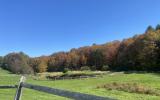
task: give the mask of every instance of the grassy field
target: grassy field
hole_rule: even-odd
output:
[[[124,92],[125,91],[112,90],[108,90],[101,88],[97,88],[97,86],[105,84],[114,82],[121,83],[135,83],[140,84],[145,86],[150,87],[154,89],[160,90],[160,74],[148,73],[142,74],[130,73],[132,74],[116,73],[109,73],[105,75],[103,76],[105,77],[97,78],[91,78],[85,79],[79,80],[81,79],[67,80],[59,80],[55,81],[43,79],[41,80],[35,80],[31,77],[27,77],[27,82],[29,83],[46,86],[51,87],[68,90],[72,91],[76,91],[78,92],[91,94],[100,96],[104,96],[114,98],[120,100],[160,100],[160,96],[150,95],[134,93]],[[23,91],[22,100],[69,100],[69,99],[61,97],[48,94],[27,89],[23,89]],[[7,85],[18,84],[18,83],[20,76],[18,75],[12,74],[8,72],[1,69],[0,70],[0,85]],[[16,90],[14,89],[0,89],[0,100],[13,100]]]

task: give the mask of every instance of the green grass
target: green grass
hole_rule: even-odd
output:
[[[135,74],[137,73],[129,74],[117,73],[113,73],[111,74],[109,73],[105,75],[101,78],[92,78],[80,80],[79,79],[71,80],[60,80],[56,81],[46,80],[34,80],[33,78],[29,77],[28,76],[26,81],[29,83],[40,85],[57,88],[62,89],[79,92],[84,93],[86,93],[101,96],[114,98],[120,100],[160,100],[160,96],[150,95],[134,93],[124,92],[125,91],[109,90],[101,88],[97,88],[97,86],[109,83],[117,82],[118,83],[135,83],[143,85],[147,87],[151,87],[151,88],[160,90],[160,74],[147,73],[143,74]],[[53,95],[28,89],[23,89],[23,91],[22,100],[69,100],[69,99]],[[8,72],[0,69],[0,85],[18,84],[18,83],[20,76],[12,74],[11,74]],[[0,99],[3,100],[12,100],[14,97],[16,89],[0,89]]]

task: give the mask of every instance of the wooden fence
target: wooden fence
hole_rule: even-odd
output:
[[[64,90],[53,88],[43,86],[28,84],[29,83],[25,83],[25,78],[23,75],[20,80],[19,85],[7,86],[0,86],[0,89],[11,88],[17,88],[16,94],[14,100],[21,100],[22,90],[22,88],[27,88],[43,92],[51,94],[60,96],[76,100],[116,100],[114,99],[109,98],[105,97],[103,97],[87,94],[82,93],[67,91],[68,90]]]

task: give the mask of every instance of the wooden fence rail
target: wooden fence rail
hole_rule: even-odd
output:
[[[17,85],[10,85],[6,86],[0,86],[0,89],[6,89],[13,88],[17,88],[19,86]]]
[[[59,89],[51,88],[43,86],[35,85],[24,83],[22,83],[22,87],[23,87],[39,91],[52,94],[55,95],[56,95],[69,98],[76,100],[114,100],[109,98],[97,96],[94,95],[84,94],[81,93],[68,91]]]
[[[25,88],[27,88],[43,92],[51,94],[60,96],[76,100],[116,100],[114,99],[109,98],[105,97],[103,97],[87,94],[77,92],[73,92],[65,90],[64,90],[53,88],[43,86],[28,84],[29,83],[25,83],[25,77],[22,76],[21,78],[18,87],[17,85],[13,86],[0,86],[0,88],[17,88],[17,90],[14,100],[21,100],[22,90],[23,86]]]

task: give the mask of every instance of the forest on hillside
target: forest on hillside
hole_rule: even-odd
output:
[[[49,56],[45,56],[37,57],[34,58],[29,56],[22,52],[16,53],[10,53],[3,57],[0,57],[0,66],[4,69],[6,69],[14,73],[21,74],[19,73],[28,74],[32,73],[51,72],[69,70],[100,70],[104,71],[108,70],[117,71],[160,71],[160,25],[157,25],[156,28],[149,26],[144,33],[140,35],[136,35],[130,38],[122,40],[123,41],[115,41],[107,43],[100,45],[92,44],[94,45],[90,46],[81,47],[77,49],[72,49],[68,52],[61,52],[55,53]]]

